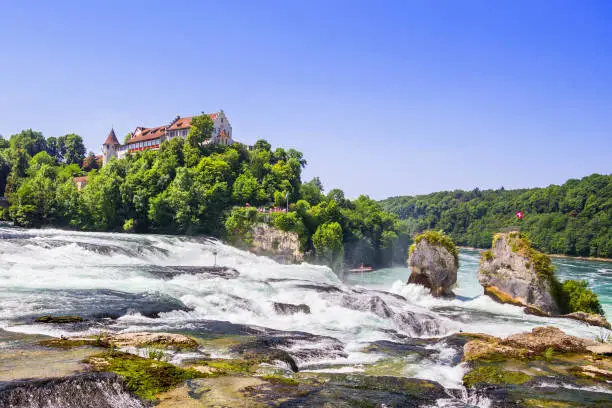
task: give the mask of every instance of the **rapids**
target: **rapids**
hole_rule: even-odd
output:
[[[592,338],[602,335],[603,330],[568,319],[551,319],[527,315],[519,307],[499,304],[484,296],[476,278],[478,255],[476,251],[461,250],[457,294],[454,300],[434,299],[420,286],[405,284],[410,272],[405,268],[392,268],[370,273],[348,275],[343,281],[327,267],[312,265],[283,265],[210,239],[187,237],[0,228],[0,328],[7,331],[55,336],[99,333],[103,331],[171,331],[197,335],[213,330],[229,334],[261,333],[277,337],[278,347],[291,355],[301,371],[344,372],[368,372],[433,380],[460,396],[464,368],[457,359],[457,348],[441,338],[459,332],[480,332],[501,336],[525,331],[537,326],[552,324],[573,335]],[[426,358],[402,361],[401,366],[388,367],[380,363],[383,355],[364,351],[365,346],[403,343],[406,339],[441,337],[437,343],[421,347]],[[35,318],[44,315],[78,315],[86,318],[84,322],[67,326],[36,323]],[[279,314],[274,303],[303,304],[310,308],[310,313]],[[216,253],[216,264],[231,268],[225,273],[198,273],[197,267],[214,265]],[[575,261],[555,261],[574,265]]]

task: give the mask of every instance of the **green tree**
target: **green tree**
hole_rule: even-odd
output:
[[[320,258],[325,260],[335,271],[340,271],[343,267],[344,249],[342,241],[343,241],[343,233],[340,224],[336,222],[331,222],[319,226],[312,238],[313,244],[317,254]]]
[[[51,223],[55,214],[55,178],[57,174],[57,168],[44,162],[48,159],[55,161],[45,152],[39,152],[32,161],[38,158],[39,160],[32,169],[32,176],[25,179],[20,185],[15,194],[11,196],[10,216],[16,225],[27,227],[39,226]]]
[[[201,114],[203,115],[196,116],[192,118],[191,125],[190,129],[188,133],[187,140],[188,144],[194,147],[198,147],[205,141],[209,139],[213,136],[214,124],[210,116],[206,114]]]
[[[9,140],[10,146],[13,150],[24,149],[29,156],[33,156],[39,152],[46,149],[46,141],[41,132],[36,132],[31,129],[27,129],[17,134],[11,136]]]
[[[239,204],[246,204],[244,203],[256,204],[265,199],[265,193],[261,188],[256,178],[249,172],[246,172],[239,175],[236,179],[233,185],[232,199]]]
[[[83,170],[88,171],[90,171],[94,169],[99,169],[99,167],[98,162],[94,153],[93,152],[89,152],[86,158],[84,159],[83,164]]]
[[[268,151],[269,153],[271,150],[271,144],[265,140],[263,139],[259,139],[261,140],[257,140],[255,144],[253,145],[253,149],[256,150]]]
[[[300,189],[300,197],[308,202],[312,205],[316,205],[322,201],[325,197],[323,195],[323,186],[318,176],[314,178],[308,182],[301,184]]]
[[[68,134],[63,137],[63,144],[64,148],[63,159],[66,164],[77,164],[81,165],[85,157],[86,149],[83,142],[81,136],[74,134]]]
[[[58,139],[55,137],[48,137],[46,140],[46,150],[49,155],[53,157],[54,157],[57,162],[61,162],[62,158],[59,151]]]

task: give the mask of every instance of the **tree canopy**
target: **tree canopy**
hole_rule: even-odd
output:
[[[548,253],[612,258],[612,175],[593,174],[580,180],[572,179],[561,185],[551,185],[545,188],[509,190],[503,189],[493,190],[449,191],[417,196],[394,197],[382,201],[381,205],[407,222],[411,235],[427,230],[443,230],[459,245],[487,248],[494,233],[510,226],[520,226],[522,232],[527,234],[536,248]],[[516,211],[522,211],[525,215],[523,220],[516,219]]]
[[[8,146],[0,150],[0,187],[4,187],[10,206],[3,216],[19,225],[31,227],[50,225],[97,231],[118,231],[178,234],[204,234],[224,238],[235,244],[249,244],[251,227],[256,223],[268,222],[277,228],[298,233],[302,247],[311,261],[326,263],[338,268],[362,263],[380,267],[405,262],[407,248],[410,241],[407,227],[396,215],[385,212],[379,204],[364,195],[353,201],[346,199],[342,190],[335,189],[326,196],[321,181],[316,177],[308,182],[302,183],[302,170],[307,163],[302,153],[294,149],[273,148],[266,140],[259,140],[251,150],[240,144],[225,146],[201,143],[212,133],[212,122],[206,114],[194,119],[195,123],[187,138],[174,138],[163,143],[158,150],[148,150],[127,155],[124,159],[112,160],[100,169],[92,152],[85,159],[81,137],[72,134],[45,140],[39,132],[25,131]],[[264,217],[254,207],[285,207],[289,201],[288,213],[278,212]],[[88,174],[88,183],[81,191],[77,191],[73,176]]]

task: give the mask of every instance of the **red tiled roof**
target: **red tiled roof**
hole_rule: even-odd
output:
[[[175,120],[170,126],[168,126],[167,130],[174,130],[187,129],[191,127],[191,122],[194,116],[189,116],[191,117],[180,117]],[[210,120],[215,120],[219,115],[219,113],[211,113],[207,115],[212,119]]]
[[[186,129],[190,128],[191,126],[191,122],[193,118],[193,116],[189,117],[187,117],[179,118],[172,123],[168,128],[169,131],[173,130]]]
[[[165,125],[152,128],[137,127],[135,131],[141,130],[141,133],[137,136],[132,137],[127,143],[127,144],[144,141],[155,139],[165,135],[169,131],[188,129],[191,127],[191,122],[194,116],[187,117],[179,117],[173,122],[169,125]],[[208,114],[211,119],[214,120],[219,116],[219,113],[211,113],[213,114]]]
[[[128,144],[137,142],[150,140],[162,137],[166,134],[166,126],[159,126],[154,128],[143,128],[140,134],[131,138],[127,143]]]
[[[104,145],[120,145],[120,144],[115,134],[114,129],[111,129],[111,130],[105,142],[104,141]]]
[[[87,182],[88,180],[88,176],[82,176],[73,178],[74,183],[81,182]]]

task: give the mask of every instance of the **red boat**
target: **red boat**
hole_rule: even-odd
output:
[[[367,267],[362,264],[360,267],[361,268],[350,269],[347,271],[352,272],[372,272],[374,269],[371,267]]]

